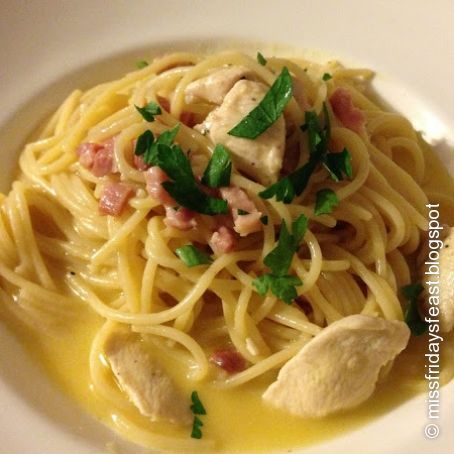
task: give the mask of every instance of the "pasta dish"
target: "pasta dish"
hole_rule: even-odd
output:
[[[20,153],[20,169],[8,195],[0,195],[0,297],[2,318],[29,335],[39,360],[78,401],[130,441],[165,452],[213,452],[296,447],[322,437],[317,434],[344,418],[367,420],[366,414],[391,387],[402,399],[426,390],[424,355],[430,335],[442,339],[441,383],[449,382],[453,375],[454,275],[454,181],[406,118],[383,108],[371,89],[372,71],[346,68],[336,61],[322,65],[302,59],[247,55],[231,51],[205,55],[177,52],[139,63],[137,69],[116,80],[72,92]],[[439,322],[440,332],[432,328],[431,318]],[[438,271],[431,267],[436,250]],[[438,291],[431,286],[436,274]]]

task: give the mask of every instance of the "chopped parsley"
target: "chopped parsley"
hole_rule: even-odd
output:
[[[304,215],[300,215],[292,224],[292,233],[289,232],[285,221],[282,221],[278,242],[275,248],[264,258],[264,264],[270,268],[271,273],[262,275],[256,278],[253,283],[259,294],[263,296],[269,291],[287,304],[291,304],[293,299],[297,297],[296,287],[302,285],[301,279],[296,276],[288,275],[288,271],[291,265],[294,253],[297,252],[300,243],[304,236],[307,229],[308,221]]]
[[[328,188],[320,189],[316,194],[316,200],[314,210],[314,214],[319,215],[332,213],[333,209],[339,204],[339,200],[336,194],[332,189]]]
[[[255,139],[266,130],[279,118],[287,104],[290,100],[292,96],[292,79],[287,68],[285,66],[260,103],[233,128],[227,133],[233,136],[251,139]]]
[[[201,429],[201,428],[203,425],[203,423],[199,417],[195,416],[194,417],[193,424],[191,434],[191,438],[200,439],[201,439],[203,435]]]
[[[322,77],[323,82],[324,81],[327,81],[331,79],[332,79],[332,75],[329,73],[324,73]]]
[[[191,398],[192,404],[190,408],[194,415],[206,415],[206,411],[198,395],[197,391],[193,391],[191,394]]]
[[[206,411],[201,401],[200,400],[196,391],[192,391],[191,397],[192,405],[189,407],[194,415],[193,426],[192,425],[191,437],[197,439],[201,439],[203,435],[201,429],[203,423],[201,419],[196,415],[206,415]]]
[[[153,131],[147,130],[139,136],[136,143],[135,149],[134,151],[135,155],[139,156],[146,155],[148,151],[151,147],[154,142],[154,136],[152,132]]]
[[[164,132],[155,140],[151,131],[146,131],[138,138],[135,150],[135,155],[142,155],[145,163],[151,166],[159,166],[167,175],[171,181],[166,181],[161,184],[166,190],[175,200],[180,205],[196,212],[209,215],[222,214],[226,214],[228,211],[227,201],[210,196],[201,190],[193,173],[189,160],[180,147],[173,142],[179,130],[179,124],[174,127]],[[225,181],[225,173],[221,172],[221,174],[213,171],[213,173],[219,176],[222,181]]]
[[[146,106],[142,107],[135,105],[135,107],[145,120],[149,122],[153,122],[155,120],[154,116],[162,113],[160,106],[155,102],[154,101],[150,101]]]
[[[261,217],[260,220],[263,225],[268,225],[268,217],[269,216],[265,215]]]
[[[281,201],[285,203],[291,203],[295,196],[299,196],[306,188],[311,176],[320,164],[324,164],[333,180],[338,181],[342,179],[344,174],[348,177],[352,177],[351,157],[349,152],[345,149],[340,153],[336,153],[328,152],[328,145],[330,137],[330,124],[328,111],[325,103],[323,104],[324,120],[324,126],[322,127],[320,120],[316,113],[311,111],[305,112],[305,124],[300,127],[308,135],[309,160],[303,165],[288,175],[259,193],[260,197],[267,199],[275,197],[277,201]]]
[[[201,251],[191,244],[189,244],[184,246],[180,247],[175,250],[176,255],[189,267],[192,267],[205,264],[209,264],[213,261],[211,257],[207,254]]]
[[[136,62],[136,66],[138,69],[142,69],[148,66],[150,64],[145,60],[140,60]]]
[[[219,143],[215,148],[202,178],[202,183],[209,187],[216,188],[230,185],[230,179],[232,167],[232,164],[229,153],[226,148]]]
[[[227,201],[212,197],[208,195],[200,189],[193,173],[189,160],[180,147],[175,144],[171,146],[163,144],[158,144],[156,156],[157,158],[157,164],[167,175],[173,181],[166,181],[161,184],[164,188],[175,200],[180,205],[196,212],[209,215],[222,214],[226,214],[228,211]]]
[[[237,209],[237,214],[240,216],[251,214],[249,212],[242,209]]]
[[[331,152],[326,155],[325,160],[323,164],[328,171],[332,179],[337,182],[343,180],[344,175],[349,178],[351,178],[353,173],[352,169],[350,153],[345,147],[342,152],[338,153],[333,153]]]
[[[410,329],[412,334],[415,336],[420,336],[426,332],[428,328],[428,324],[422,319],[418,310],[418,303],[419,297],[422,292],[425,288],[419,283],[415,283],[417,284],[412,284],[402,287],[401,291],[403,295],[408,302],[405,312],[404,320]]]
[[[257,60],[260,65],[265,66],[267,63],[267,59],[259,52],[257,52]]]

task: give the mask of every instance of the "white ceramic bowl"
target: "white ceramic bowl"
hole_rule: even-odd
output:
[[[278,2],[270,0],[152,1],[42,1],[36,2],[0,2],[0,100],[0,141],[2,161],[0,168],[0,190],[6,191],[12,178],[20,146],[44,116],[52,111],[74,87],[83,88],[118,76],[131,69],[133,62],[160,50],[250,46],[250,42],[287,44],[296,48],[317,50],[346,62],[375,69],[378,74],[375,85],[380,94],[396,109],[404,113],[443,157],[454,175],[454,91],[451,84],[454,79],[454,42],[451,29],[454,17],[454,5],[448,0],[439,0],[430,6],[423,0],[376,1],[346,0],[282,0]],[[44,453],[86,454],[103,452],[107,443],[119,438],[79,409],[76,404],[51,385],[38,366],[30,361],[16,339],[1,324],[0,329],[0,415],[1,451],[9,454]],[[454,422],[454,383],[442,390],[440,419],[441,435],[435,440],[425,439],[423,429],[427,422],[425,396],[419,396],[356,431],[326,443],[305,449],[305,453],[359,452],[364,453],[401,453],[452,452],[448,431]],[[120,441],[121,452],[142,452],[138,448]]]

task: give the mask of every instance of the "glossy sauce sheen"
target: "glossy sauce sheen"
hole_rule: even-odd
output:
[[[373,396],[361,406],[351,411],[318,420],[297,418],[262,404],[261,395],[274,377],[269,375],[232,390],[219,391],[209,383],[194,383],[185,379],[183,369],[171,359],[162,357],[168,369],[177,372],[181,370],[180,377],[174,377],[188,396],[196,388],[208,413],[204,417],[203,436],[217,441],[216,452],[266,451],[301,447],[327,440],[342,433],[359,427],[422,391],[416,384],[424,374],[424,354],[427,347],[427,336],[412,338],[409,346],[396,360],[394,366],[384,383],[379,383]],[[91,341],[102,323],[100,318],[84,306],[79,322],[66,331],[66,336],[57,339],[26,331],[11,320],[7,320],[9,326],[19,338],[36,362],[41,365],[54,383],[86,410],[112,428],[115,424],[115,418],[109,405],[97,398],[91,388],[88,366],[89,353]],[[430,151],[426,157],[429,166],[428,180],[424,187],[454,197],[454,183],[436,157]],[[190,437],[190,428],[178,428],[163,424],[153,424],[163,433]],[[150,423],[132,407],[126,410],[128,416],[144,429]],[[454,213],[447,213],[441,205],[442,221],[454,226]],[[443,343],[454,344],[452,336]]]

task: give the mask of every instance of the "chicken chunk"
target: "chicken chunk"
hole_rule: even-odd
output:
[[[225,145],[231,152],[232,159],[239,170],[245,173],[264,185],[273,184],[277,179],[282,165],[285,148],[285,122],[282,114],[277,121],[264,132],[254,140],[236,137],[227,133],[235,126],[252,110],[260,103],[267,91],[267,87],[262,83],[240,79],[226,95],[221,106],[210,113],[203,124],[195,127],[204,133],[208,133],[213,143]]]
[[[381,368],[395,358],[405,347],[409,341],[410,331],[406,324],[400,321],[391,321],[364,315],[351,315],[331,324],[302,348],[299,353],[285,364],[279,372],[277,380],[269,386],[263,395],[263,399],[272,405],[296,415],[310,417],[322,417],[337,411],[354,407],[366,400],[373,393]]]
[[[207,76],[192,82],[185,88],[185,102],[189,104],[200,101],[206,101],[215,104],[221,104],[226,95],[239,80],[249,77],[254,73],[246,67],[242,66],[230,66],[215,71]]]
[[[125,334],[118,334],[109,339],[105,346],[105,353],[114,374],[120,386],[132,402],[144,416],[148,417],[153,421],[162,420],[169,421],[176,424],[187,425],[192,422],[192,418],[189,401],[185,398],[169,376],[155,359],[151,357],[142,342]]]

